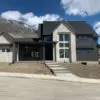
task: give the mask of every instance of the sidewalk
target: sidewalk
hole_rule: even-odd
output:
[[[35,79],[33,78],[38,79],[51,80],[64,81],[74,82],[87,83],[100,83],[100,79],[92,79],[84,78],[76,77],[72,77],[68,76],[68,75],[64,77],[65,76],[60,76],[46,75],[41,75],[43,74],[39,75],[35,74],[31,74],[17,73],[10,73],[0,72],[0,77],[8,77],[21,78],[31,78]]]

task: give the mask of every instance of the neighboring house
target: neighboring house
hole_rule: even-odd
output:
[[[86,61],[98,61],[98,54],[96,40],[96,34],[92,27],[84,21],[66,21],[68,22],[60,21],[55,22],[57,21],[52,22],[44,21],[43,24],[40,24],[39,27],[38,31],[34,31],[34,30],[29,28],[25,28],[24,25],[19,24],[16,22],[11,22],[4,20],[0,20],[0,33],[1,31],[0,38],[0,62],[6,62],[25,61],[44,60],[48,60],[60,62],[67,62]]]
[[[98,49],[99,61],[100,63],[100,45],[96,46],[98,47]]]

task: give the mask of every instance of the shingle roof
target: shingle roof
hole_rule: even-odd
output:
[[[91,25],[90,25],[84,21],[68,21],[68,22],[73,29],[75,30],[76,34],[94,34],[95,32]]]
[[[53,21],[44,21],[43,24],[43,34],[46,35],[51,35],[54,30],[60,23],[61,22]]]
[[[15,39],[19,38],[23,39],[21,38],[39,38],[39,37],[36,31],[30,28],[26,28],[25,26],[18,23],[19,22],[14,22],[10,21],[12,22],[2,19],[0,19],[0,32],[3,32],[10,35],[11,37]]]
[[[43,34],[46,35],[51,35],[55,28],[58,28],[56,27],[62,23],[65,25],[67,26],[65,27],[69,26],[71,30],[72,30],[77,34],[90,34],[95,36],[96,34],[96,33],[90,25],[84,21],[65,21],[67,22],[63,21],[50,21],[52,22],[45,21],[43,24]]]

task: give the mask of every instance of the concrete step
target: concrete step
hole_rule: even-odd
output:
[[[44,63],[47,65],[58,65],[58,64],[54,62],[52,63]]]
[[[58,70],[54,71],[54,73],[63,73],[61,74],[65,73],[63,74],[68,73],[72,73],[69,71],[65,71],[67,70],[63,71],[65,70],[56,71]]]
[[[61,65],[55,65],[57,64],[53,65],[55,64],[50,64],[47,66],[55,66],[59,67]]]
[[[55,68],[65,68],[66,70],[66,68],[59,65],[60,66],[54,66],[48,65],[48,67]]]
[[[60,67],[49,67],[53,70],[68,70],[66,68]]]
[[[63,67],[61,66],[54,66],[48,65],[48,67],[55,68],[59,67],[58,68]]]
[[[56,75],[74,75],[72,73],[68,73],[64,72],[66,73],[56,73]]]
[[[72,78],[76,78],[78,76],[76,76],[71,73],[66,73],[68,74],[64,73],[66,74],[56,74],[56,76],[68,77]]]

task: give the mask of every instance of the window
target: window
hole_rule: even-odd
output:
[[[60,58],[64,58],[64,49],[60,49]]]
[[[4,49],[6,48],[2,48],[1,47],[0,52],[10,52],[10,48]]]
[[[65,41],[69,41],[69,34],[65,34],[64,39],[65,37]]]
[[[93,49],[94,48],[77,48],[77,52],[80,53],[78,52],[83,52],[92,53]]]
[[[82,38],[82,40],[87,39],[88,39],[88,36],[84,35],[85,36],[79,35],[81,36],[77,36],[79,37],[77,38],[81,40]]]
[[[68,58],[69,56],[69,34],[59,34],[59,57],[62,58]]]
[[[52,36],[45,36],[44,39],[44,41],[52,41]]]
[[[64,47],[64,43],[59,43],[59,47]]]
[[[39,52],[31,52],[31,56],[35,58],[39,58]]]
[[[82,36],[78,36],[79,39],[82,39]]]
[[[60,34],[59,37],[59,41],[63,41],[63,34]]]
[[[0,52],[2,52],[2,49],[0,49]]]
[[[5,49],[3,47],[2,52],[5,52]]]
[[[69,56],[69,50],[67,49],[61,49],[59,50],[60,54],[60,58],[68,58]]]
[[[59,41],[69,41],[69,34],[59,34]]]
[[[69,50],[67,49],[65,49],[65,58],[68,58],[69,56]]]
[[[87,39],[89,37],[85,36],[84,35],[84,39]]]
[[[6,52],[10,52],[10,49],[8,48],[7,47]]]
[[[69,43],[65,43],[65,47],[69,47]]]
[[[69,43],[59,43],[59,47],[69,47]]]

